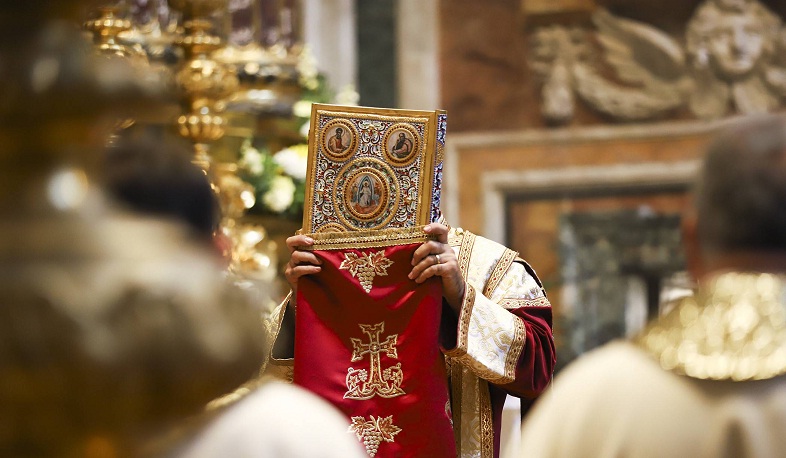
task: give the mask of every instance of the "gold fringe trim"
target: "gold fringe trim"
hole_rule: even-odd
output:
[[[437,238],[422,231],[425,225],[412,227],[402,228],[393,228],[377,230],[344,232],[323,232],[304,234],[314,240],[314,244],[310,246],[303,246],[297,248],[301,250],[333,250],[353,248],[371,248],[423,243]]]

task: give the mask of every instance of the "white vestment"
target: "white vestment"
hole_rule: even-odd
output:
[[[351,458],[364,458],[366,454],[352,434],[348,434],[349,422],[328,403],[308,391],[276,380],[265,383],[220,414],[175,455],[180,458]]]
[[[583,356],[556,377],[553,388],[545,392],[523,424],[520,452],[510,456],[534,458],[543,457],[786,457],[786,317],[786,277],[764,274],[731,272],[716,276],[695,298],[684,298],[677,307],[651,324],[635,342],[614,342]]]
[[[546,391],[525,421],[521,441],[522,449],[514,457],[594,457],[777,457],[786,454],[786,377],[782,376],[767,380],[742,382],[695,379],[665,371],[646,353],[631,343],[617,342],[583,356],[557,376],[553,388]]]

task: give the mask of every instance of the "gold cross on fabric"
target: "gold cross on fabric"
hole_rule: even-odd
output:
[[[401,387],[404,373],[401,369],[401,363],[382,369],[381,364],[380,354],[384,353],[389,358],[398,358],[396,346],[397,334],[387,336],[384,341],[380,342],[380,335],[384,330],[384,321],[375,325],[359,324],[360,329],[369,337],[369,342],[365,343],[356,338],[350,338],[353,346],[352,362],[361,361],[365,355],[369,355],[369,370],[349,368],[346,380],[348,390],[343,398],[363,400],[372,398],[376,395],[386,398],[390,398],[406,394]]]

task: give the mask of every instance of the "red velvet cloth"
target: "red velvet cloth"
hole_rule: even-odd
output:
[[[346,414],[353,424],[349,431],[359,433],[369,455],[381,457],[456,457],[455,444],[449,409],[449,392],[443,357],[439,349],[439,331],[442,306],[442,290],[439,278],[432,278],[420,285],[406,277],[412,269],[411,260],[418,243],[391,247],[313,251],[323,262],[320,274],[301,277],[298,284],[296,305],[294,382],[325,398]],[[363,274],[360,268],[353,274],[352,267],[370,263],[378,267],[373,274]],[[371,290],[365,291],[358,277],[371,279]]]

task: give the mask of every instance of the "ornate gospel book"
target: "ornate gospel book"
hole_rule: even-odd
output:
[[[315,241],[309,248],[320,261],[321,272],[300,277],[297,290],[293,381],[328,400],[345,414],[351,426],[346,433],[355,435],[370,457],[427,456],[437,458],[456,456],[446,371],[439,343],[443,288],[438,276],[419,284],[408,278],[414,251],[429,239],[422,226],[438,219],[446,119],[445,112],[382,109],[314,104],[312,111],[304,229]]]
[[[402,110],[314,104],[312,110],[303,229],[303,233],[358,231],[413,227],[435,221],[439,214],[439,207],[446,122],[445,111]]]

